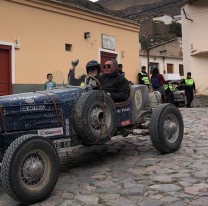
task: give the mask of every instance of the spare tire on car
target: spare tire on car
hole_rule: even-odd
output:
[[[81,96],[77,102],[75,108],[74,119],[76,131],[82,141],[86,144],[102,144],[110,140],[110,137],[113,135],[116,128],[117,120],[117,113],[115,105],[113,101],[110,96],[106,94],[102,91],[89,91]],[[104,113],[104,95],[105,99],[106,106],[105,111],[105,116]],[[105,123],[107,127],[107,132],[106,130]]]

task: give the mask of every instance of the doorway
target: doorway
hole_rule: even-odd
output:
[[[11,94],[12,92],[12,85],[11,68],[11,55],[12,47],[10,46],[0,45],[0,96],[7,95]]]

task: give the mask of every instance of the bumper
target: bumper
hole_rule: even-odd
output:
[[[185,98],[181,99],[174,99],[174,102],[183,103],[185,103]]]

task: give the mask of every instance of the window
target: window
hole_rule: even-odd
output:
[[[159,51],[159,55],[162,56],[166,56],[166,50],[162,50],[164,51]]]
[[[153,70],[153,69],[157,67],[159,70],[158,66],[160,65],[157,63],[150,63],[149,67],[149,71],[151,75]]]
[[[179,72],[180,76],[184,76],[184,69],[182,64],[179,64]]]
[[[65,51],[71,51],[71,49],[72,45],[70,44],[65,44]]]
[[[167,64],[167,73],[170,74],[174,73],[173,70],[173,64]]]

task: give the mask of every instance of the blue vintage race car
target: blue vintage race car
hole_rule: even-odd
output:
[[[182,141],[184,128],[182,116],[178,108],[170,104],[161,104],[154,109],[150,107],[148,88],[142,85],[130,85],[130,97],[126,102],[114,103],[112,99],[101,90],[92,90],[75,86],[68,86],[64,88],[13,95],[0,97],[0,148],[1,176],[3,186],[9,195],[15,200],[24,204],[30,204],[41,201],[49,195],[55,186],[59,175],[59,158],[57,153],[57,149],[70,147],[78,145],[88,145],[103,144],[110,140],[113,135],[121,135],[126,136],[131,133],[136,129],[142,128],[143,124],[150,119],[149,130],[152,142],[156,149],[163,153],[171,153],[176,151],[179,147]]]

